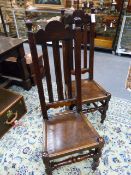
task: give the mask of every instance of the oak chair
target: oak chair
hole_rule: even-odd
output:
[[[81,49],[83,53],[83,65],[81,67],[81,72],[84,76],[81,83],[82,93],[82,104],[86,104],[86,108],[83,109],[83,112],[87,113],[96,111],[96,110],[100,112],[101,116],[101,123],[103,123],[106,117],[106,114],[111,96],[111,94],[102,88],[94,79],[94,40],[95,30],[94,31],[95,25],[96,24],[91,21],[91,16],[87,14],[82,10],[75,10],[72,15],[65,15],[64,10],[62,10],[61,13],[61,20],[63,24],[67,27],[70,27],[74,31],[73,27],[74,25],[83,29],[83,41],[81,47]],[[73,54],[70,54],[70,60],[73,76],[75,73],[75,67],[73,59]],[[72,92],[74,97],[75,91],[75,83],[73,80],[72,84],[72,88],[73,88]],[[73,47],[73,42],[69,44]],[[87,75],[83,74],[88,74],[88,77]]]
[[[40,102],[43,118],[44,129],[43,136],[44,140],[43,145],[43,155],[42,157],[46,172],[48,175],[52,175],[52,171],[56,168],[72,163],[81,161],[88,158],[93,158],[92,168],[94,171],[99,164],[99,159],[101,155],[101,150],[104,144],[104,141],[95,130],[91,124],[83,114],[81,111],[81,80],[80,59],[81,55],[80,50],[82,38],[82,34],[81,29],[72,31],[65,29],[64,25],[60,22],[56,21],[51,21],[53,22],[48,23],[44,30],[42,29],[35,33],[31,31],[28,32],[28,36],[32,58],[33,60],[35,73],[36,75],[36,80]],[[74,54],[76,58],[75,65],[76,68],[75,73],[76,84],[73,86],[76,86],[76,95],[73,97],[67,98],[64,93],[65,92],[64,88],[65,82],[64,75],[63,75],[65,71],[61,71],[66,67],[66,80],[71,87],[71,70],[69,64],[69,55],[72,48],[68,43],[74,39]],[[42,47],[44,66],[45,64],[45,72],[48,94],[49,98],[49,102],[45,102],[44,90],[40,74],[40,70],[38,62],[37,44]],[[54,73],[56,77],[56,83],[58,99],[55,99],[54,96],[51,78],[52,64],[49,60],[53,58],[54,65]],[[66,106],[65,111],[54,114],[52,118],[49,118],[47,111],[52,108],[64,107],[62,106]],[[49,49],[47,45],[49,41],[52,42],[52,52],[53,56],[48,53]],[[73,104],[77,105],[76,111],[72,111],[66,108]],[[54,161],[58,158],[68,156],[66,155],[71,155],[71,157],[60,161]],[[64,43],[64,47],[60,48],[59,45],[60,41]],[[71,88],[67,88],[70,95],[72,93]],[[81,154],[76,156],[73,156],[74,153],[81,153]],[[31,22],[28,27],[31,29]],[[85,149],[87,152],[82,154]],[[63,65],[66,64],[66,66]]]

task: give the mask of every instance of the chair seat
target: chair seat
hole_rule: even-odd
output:
[[[48,144],[44,146],[46,148],[50,158],[58,157],[62,155],[68,155],[68,154],[77,152],[79,150],[83,150],[91,147],[95,147],[100,144],[99,143],[98,141],[99,135],[87,119],[83,114],[79,114],[71,111],[67,111],[57,114],[57,116],[52,119],[45,122],[45,144]]]
[[[106,99],[109,93],[107,92],[99,85],[93,80],[83,80],[81,81],[82,91],[82,103],[84,103],[88,101],[88,102],[92,102],[101,100]],[[75,81],[73,81],[72,84],[72,93],[74,98],[75,95]]]

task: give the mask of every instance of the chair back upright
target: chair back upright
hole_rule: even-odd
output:
[[[44,119],[48,119],[47,110],[50,108],[56,108],[64,106],[69,106],[73,104],[77,104],[77,111],[80,112],[81,110],[81,44],[83,36],[83,32],[79,27],[75,30],[70,30],[69,28],[65,29],[65,27],[61,22],[57,21],[52,21],[47,24],[47,25],[44,30],[42,29],[36,32],[32,32],[31,29],[31,23],[27,24],[26,24],[28,28],[28,24],[29,26],[30,31],[28,31],[28,36],[31,53],[34,66],[35,76],[36,74],[36,80],[38,91],[41,106],[42,112]],[[45,97],[43,85],[38,62],[38,48],[41,47],[45,69],[45,73],[48,93],[49,99],[49,103],[45,102]],[[72,52],[72,48],[73,49],[75,60],[76,58],[75,65],[75,69],[76,91],[76,97],[72,99],[72,93],[71,82],[72,80],[70,62],[70,53]],[[58,98],[57,101],[54,97],[52,83],[52,79],[51,74],[55,74],[56,80],[57,92]],[[68,89],[67,90],[69,95],[67,98],[65,95],[65,91],[64,87],[66,81],[67,84]],[[70,41],[74,41],[74,49],[69,45]],[[64,44],[60,49],[60,43],[63,42]],[[51,41],[50,49],[48,46],[49,41],[50,43]],[[52,66],[54,66],[54,73],[52,67]],[[66,80],[64,75],[66,72]],[[52,48],[52,52],[50,52],[51,47]],[[53,58],[53,62],[51,61]]]
[[[70,15],[66,15],[62,9],[61,14],[61,20],[65,27],[70,27],[73,31],[74,29],[74,27],[81,27],[81,28],[83,31],[83,39],[81,47],[83,54],[83,64],[81,64],[81,73],[83,74],[88,73],[90,81],[91,80],[93,80],[93,76],[94,60],[94,35],[95,23],[93,22],[92,21],[91,15],[86,14],[83,10],[76,10]],[[72,57],[72,62],[71,60],[72,68],[72,74],[74,74],[74,69],[75,69],[74,65],[73,56]],[[73,44],[72,42],[72,46],[73,48]],[[89,46],[89,50],[88,48]]]

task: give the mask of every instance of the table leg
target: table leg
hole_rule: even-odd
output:
[[[0,61],[0,76],[1,74],[1,69],[2,71],[1,63]]]
[[[23,82],[22,83],[23,87],[27,90],[28,90],[32,87],[31,82],[30,76],[28,71],[27,68],[25,58],[24,59],[25,54],[23,46],[23,44],[21,44],[18,48],[17,52],[18,50],[18,56],[17,61],[19,65],[20,70]]]

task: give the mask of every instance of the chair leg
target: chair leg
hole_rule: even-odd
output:
[[[93,170],[95,171],[99,165],[100,162],[99,159],[101,156],[101,148],[97,148],[96,151],[95,151],[97,155],[93,158],[92,169]]]
[[[49,156],[47,152],[44,152],[43,155],[43,162],[45,166],[45,171],[47,175],[52,175],[52,171],[51,164],[49,158]]]
[[[103,124],[106,117],[106,111],[107,111],[104,107],[101,117],[101,123]]]
[[[95,155],[93,159],[92,167],[93,168],[91,169],[95,171],[99,165],[100,162],[99,159],[100,158],[102,153],[102,149],[104,145],[104,141],[103,138],[99,137],[101,138],[98,138],[98,142],[100,143],[99,147],[95,149]]]
[[[74,110],[72,109],[76,106],[75,105],[71,105],[70,107],[69,105],[69,110]]]
[[[101,117],[101,123],[104,123],[104,121],[106,117],[106,113],[108,109],[109,103],[111,96],[109,96],[105,101],[104,107]]]

